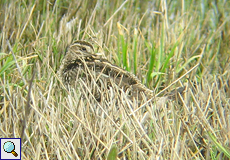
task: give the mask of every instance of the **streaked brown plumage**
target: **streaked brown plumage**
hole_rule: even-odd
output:
[[[100,99],[104,92],[103,91],[107,90],[115,85],[119,88],[126,92],[129,97],[133,98],[142,99],[143,95],[148,98],[150,98],[154,95],[152,90],[149,89],[144,85],[141,82],[136,76],[121,68],[113,64],[106,59],[95,53],[93,47],[90,43],[83,41],[76,41],[71,44],[68,48],[65,56],[60,67],[59,74],[63,83],[64,83],[67,88],[73,87],[77,87],[76,82],[80,79],[82,79],[92,91],[96,98]],[[93,84],[90,82],[95,82]]]

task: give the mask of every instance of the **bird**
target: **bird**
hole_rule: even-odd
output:
[[[150,89],[143,84],[141,82],[135,75],[116,65],[112,63],[105,58],[101,56],[101,54],[96,53],[92,44],[86,41],[77,40],[70,44],[67,48],[66,52],[63,59],[58,73],[61,80],[66,88],[68,89],[72,88],[77,89],[79,86],[79,80],[85,82],[86,86],[90,89],[96,100],[100,101],[104,93],[112,88],[118,88],[119,92],[115,92],[120,94],[122,90],[130,99],[137,99],[142,100],[147,98],[148,99],[154,96],[154,91]]]

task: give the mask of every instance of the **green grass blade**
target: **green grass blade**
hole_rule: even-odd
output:
[[[155,44],[152,43],[152,47],[151,48],[147,42],[145,43],[147,47],[150,52],[151,56],[150,59],[149,66],[147,74],[147,83],[149,83],[153,77],[152,72],[153,74],[153,69],[156,62],[156,53]]]
[[[123,65],[126,70],[129,71],[127,54],[127,42],[126,44],[124,35],[120,35],[121,39],[122,53],[122,55]]]
[[[163,22],[162,27],[161,34],[160,45],[158,53],[158,58],[156,66],[156,71],[160,71],[160,69],[162,65],[164,59],[163,58],[165,53],[164,52],[164,34],[165,36],[164,31],[164,24]],[[155,87],[158,85],[158,81],[159,83],[161,79],[161,75],[160,73],[157,79],[154,87]]]
[[[119,31],[119,39],[121,42],[120,41],[119,46],[121,46],[121,50],[122,56],[123,67],[128,71],[130,71],[128,64],[127,50],[127,46],[128,46],[123,32],[121,26],[121,24],[117,23],[117,24]]]
[[[176,73],[179,73],[182,69],[186,68],[184,67],[186,66],[192,61],[195,59],[200,58],[200,55],[196,55],[198,56],[194,56],[189,59],[187,59],[189,60],[185,62],[187,63],[184,63],[181,67],[176,70]]]
[[[117,148],[114,144],[114,147],[113,145],[109,152],[107,159],[108,160],[116,160],[117,158]]]
[[[12,55],[6,55],[8,56],[6,60],[0,70],[0,76],[8,69],[13,65],[15,64],[15,60],[14,62]]]
[[[137,72],[137,29],[134,30],[134,34],[133,49],[133,59],[134,73],[135,75]]]
[[[161,72],[163,72],[164,73],[169,64],[170,59],[174,56],[174,52],[179,43],[179,41],[177,41],[174,45],[166,59],[161,70]]]
[[[209,132],[208,133],[208,134],[212,141],[215,143],[216,147],[220,149],[224,154],[225,155],[229,158],[230,158],[230,151],[229,151],[225,148],[218,142],[217,141],[215,137]]]

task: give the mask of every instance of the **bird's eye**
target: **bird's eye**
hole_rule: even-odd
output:
[[[86,51],[86,48],[85,47],[81,47],[80,51],[81,50],[82,51]]]

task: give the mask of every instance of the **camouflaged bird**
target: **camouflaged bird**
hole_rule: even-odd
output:
[[[116,87],[124,91],[128,96],[128,97],[137,99],[141,100],[145,97],[150,98],[154,96],[153,91],[149,89],[144,85],[141,82],[135,75],[113,64],[106,59],[101,57],[101,55],[95,53],[93,46],[89,43],[85,41],[76,41],[68,47],[60,68],[59,73],[62,81],[67,88],[79,88],[79,80],[81,79],[92,92],[96,99],[100,101],[101,97],[105,92],[114,87]]]

